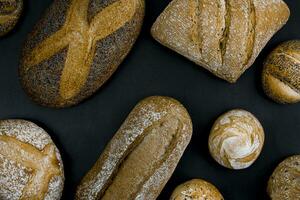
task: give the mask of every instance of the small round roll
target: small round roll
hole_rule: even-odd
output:
[[[22,11],[23,9],[23,0],[0,0],[0,36],[2,36],[6,34],[12,30],[15,26],[19,19]]]
[[[258,157],[261,152],[264,142],[264,132],[263,128],[260,123],[255,116],[248,112],[244,110],[233,110],[224,114],[217,119],[212,128],[209,138],[209,149],[212,156],[218,163],[225,167],[232,169],[243,169],[248,167],[253,164]]]
[[[264,64],[264,67],[262,75],[262,82],[263,88],[265,92],[270,98],[279,103],[295,103],[300,101],[300,40],[292,40],[281,44],[274,50],[271,53],[267,58]]]
[[[268,185],[267,191],[269,195],[272,200],[295,200],[300,198],[300,155],[296,155],[288,158],[281,162],[274,171],[269,180]]]
[[[200,179],[194,179],[180,185],[174,190],[170,199],[171,200],[198,200],[202,199],[209,200],[222,200],[224,199],[222,195],[216,187],[210,183]]]

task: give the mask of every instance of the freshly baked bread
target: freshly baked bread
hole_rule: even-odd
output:
[[[23,57],[19,71],[22,84],[25,90],[33,100],[42,105],[53,107],[66,107],[76,104],[90,96],[107,81],[129,52],[136,40],[141,29],[144,13],[144,0],[55,0],[44,16],[35,27],[26,42],[23,52]]]
[[[281,0],[173,0],[165,10],[158,18],[154,24],[151,31],[154,38],[159,42],[191,60],[210,71],[215,75],[232,83],[237,81],[241,74],[252,65],[262,49],[273,35],[287,22],[290,12],[286,4]]]
[[[22,11],[23,7],[23,0],[0,0],[0,36],[2,36],[6,34],[12,30],[15,26],[18,21]]]
[[[295,103],[300,101],[300,40],[294,40],[285,42],[280,45],[274,50],[271,53],[267,58],[264,64],[264,67],[262,75],[262,81],[264,90],[267,95],[275,101],[279,103]]]
[[[233,169],[243,169],[249,167],[257,159],[261,152],[264,142],[264,132],[263,128],[258,120],[250,113],[244,110],[233,110],[224,114],[217,119],[212,128],[209,138],[209,149],[212,156],[218,163],[225,167]]]
[[[83,179],[78,188],[76,195],[77,200],[85,199],[94,200],[92,199],[110,200],[114,199],[121,200],[136,199],[155,200],[172,174],[191,138],[192,134],[192,123],[189,115],[185,108],[178,102],[173,99],[165,97],[156,97],[147,98],[139,103],[132,111],[105,149],[96,163]]]
[[[194,179],[180,185],[174,190],[170,199],[171,200],[224,200],[224,199],[222,195],[215,186],[210,183],[200,179]]]
[[[268,188],[267,190],[269,195],[272,200],[299,200],[300,198],[300,155],[296,155],[286,159],[281,163],[278,166],[273,173],[268,183]]]
[[[63,164],[58,150],[48,134],[42,129],[36,125],[30,122],[22,120],[1,120],[0,123],[0,199],[3,200],[58,200],[61,198],[64,182]]]

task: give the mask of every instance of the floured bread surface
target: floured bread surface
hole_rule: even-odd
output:
[[[209,149],[212,156],[218,163],[225,167],[233,169],[243,169],[249,167],[257,159],[261,152],[264,142],[264,132],[263,128],[258,120],[250,113],[246,111],[242,110],[232,110],[220,116],[214,124],[211,131],[209,138]]]
[[[210,183],[200,179],[195,179],[188,181],[180,185],[174,190],[170,199],[171,200],[224,200],[223,196],[222,195],[215,186]]]
[[[154,38],[159,42],[207,69],[217,76],[230,82],[235,82],[247,68],[251,66],[262,49],[273,35],[287,22],[290,13],[286,4],[281,0],[173,0],[165,10],[158,18],[154,24],[151,31]]]
[[[300,40],[292,40],[283,43],[273,50],[267,58],[264,64],[264,67],[262,75],[262,80],[263,88],[266,94],[275,101],[279,103],[296,103],[300,101]]]
[[[15,26],[19,19],[23,8],[23,0],[0,0],[0,36],[2,36],[6,34],[12,30]]]
[[[21,200],[36,199],[55,200],[61,198],[64,182],[63,164],[58,150],[48,134],[43,129],[32,123],[24,120],[1,120],[0,123],[0,200]]]
[[[116,199],[120,200],[137,199],[141,200],[145,199],[150,200],[155,200],[172,174],[191,138],[192,132],[192,124],[189,115],[183,106],[175,100],[170,98],[157,96],[147,98],[138,104],[129,115],[121,127],[107,146],[97,162],[84,178],[77,189],[76,199],[102,199],[106,200]]]
[[[272,200],[296,200],[300,199],[300,155],[295,155],[286,159],[277,166],[277,167],[270,178],[268,184],[268,188],[267,190],[269,195]]]

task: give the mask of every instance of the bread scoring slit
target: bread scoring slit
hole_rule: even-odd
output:
[[[3,24],[8,22],[8,21],[16,19],[18,15],[18,11],[21,9],[22,3],[18,1],[21,1],[19,0],[1,0],[0,3],[0,24]]]
[[[222,36],[219,42],[220,46],[221,60],[222,58],[222,66],[224,63],[224,58],[226,51],[226,47],[228,40],[229,31],[231,22],[230,4],[229,0],[225,0],[225,9],[226,11],[224,16],[225,20],[225,28],[224,28]]]
[[[152,175],[154,170],[166,160],[176,145],[178,135],[182,129],[182,124],[179,119],[173,116],[168,116],[168,118],[156,123],[146,129],[138,140],[139,140],[124,157],[117,169],[115,169],[109,184],[100,193],[104,194],[97,197],[106,200],[113,199],[134,199],[143,185]],[[130,188],[130,194],[128,188]]]

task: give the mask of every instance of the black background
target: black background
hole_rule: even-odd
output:
[[[152,95],[166,95],[176,98],[186,106],[193,120],[194,131],[192,140],[172,177],[158,199],[168,199],[175,187],[183,182],[193,178],[202,178],[208,180],[218,187],[227,200],[242,200],[267,199],[266,190],[267,181],[277,164],[287,156],[300,153],[299,141],[300,137],[300,105],[279,105],[268,99],[263,93],[260,80],[263,60],[269,52],[281,42],[291,39],[300,39],[300,1],[286,0],[291,10],[291,16],[287,25],[273,37],[251,68],[240,78],[236,84],[230,84],[215,77],[205,70],[181,56],[157,43],[149,34],[151,25],[167,5],[170,0],[147,0],[146,16],[142,32],[132,51],[109,81],[91,98],[74,107],[59,110],[42,107],[30,101],[21,88],[17,74],[21,48],[27,34],[51,2],[51,0],[26,0],[24,12],[22,18],[14,31],[0,40],[0,119],[21,118],[33,121],[48,131],[60,150],[64,161],[66,179],[63,199],[73,199],[76,186],[84,175],[91,167],[97,159],[107,143],[118,129],[128,114],[139,100]],[[255,114],[265,128],[266,142],[260,157],[250,168],[238,171],[225,169],[219,165],[210,157],[207,146],[207,142],[210,129],[215,119],[221,114],[233,108],[243,108]]]

